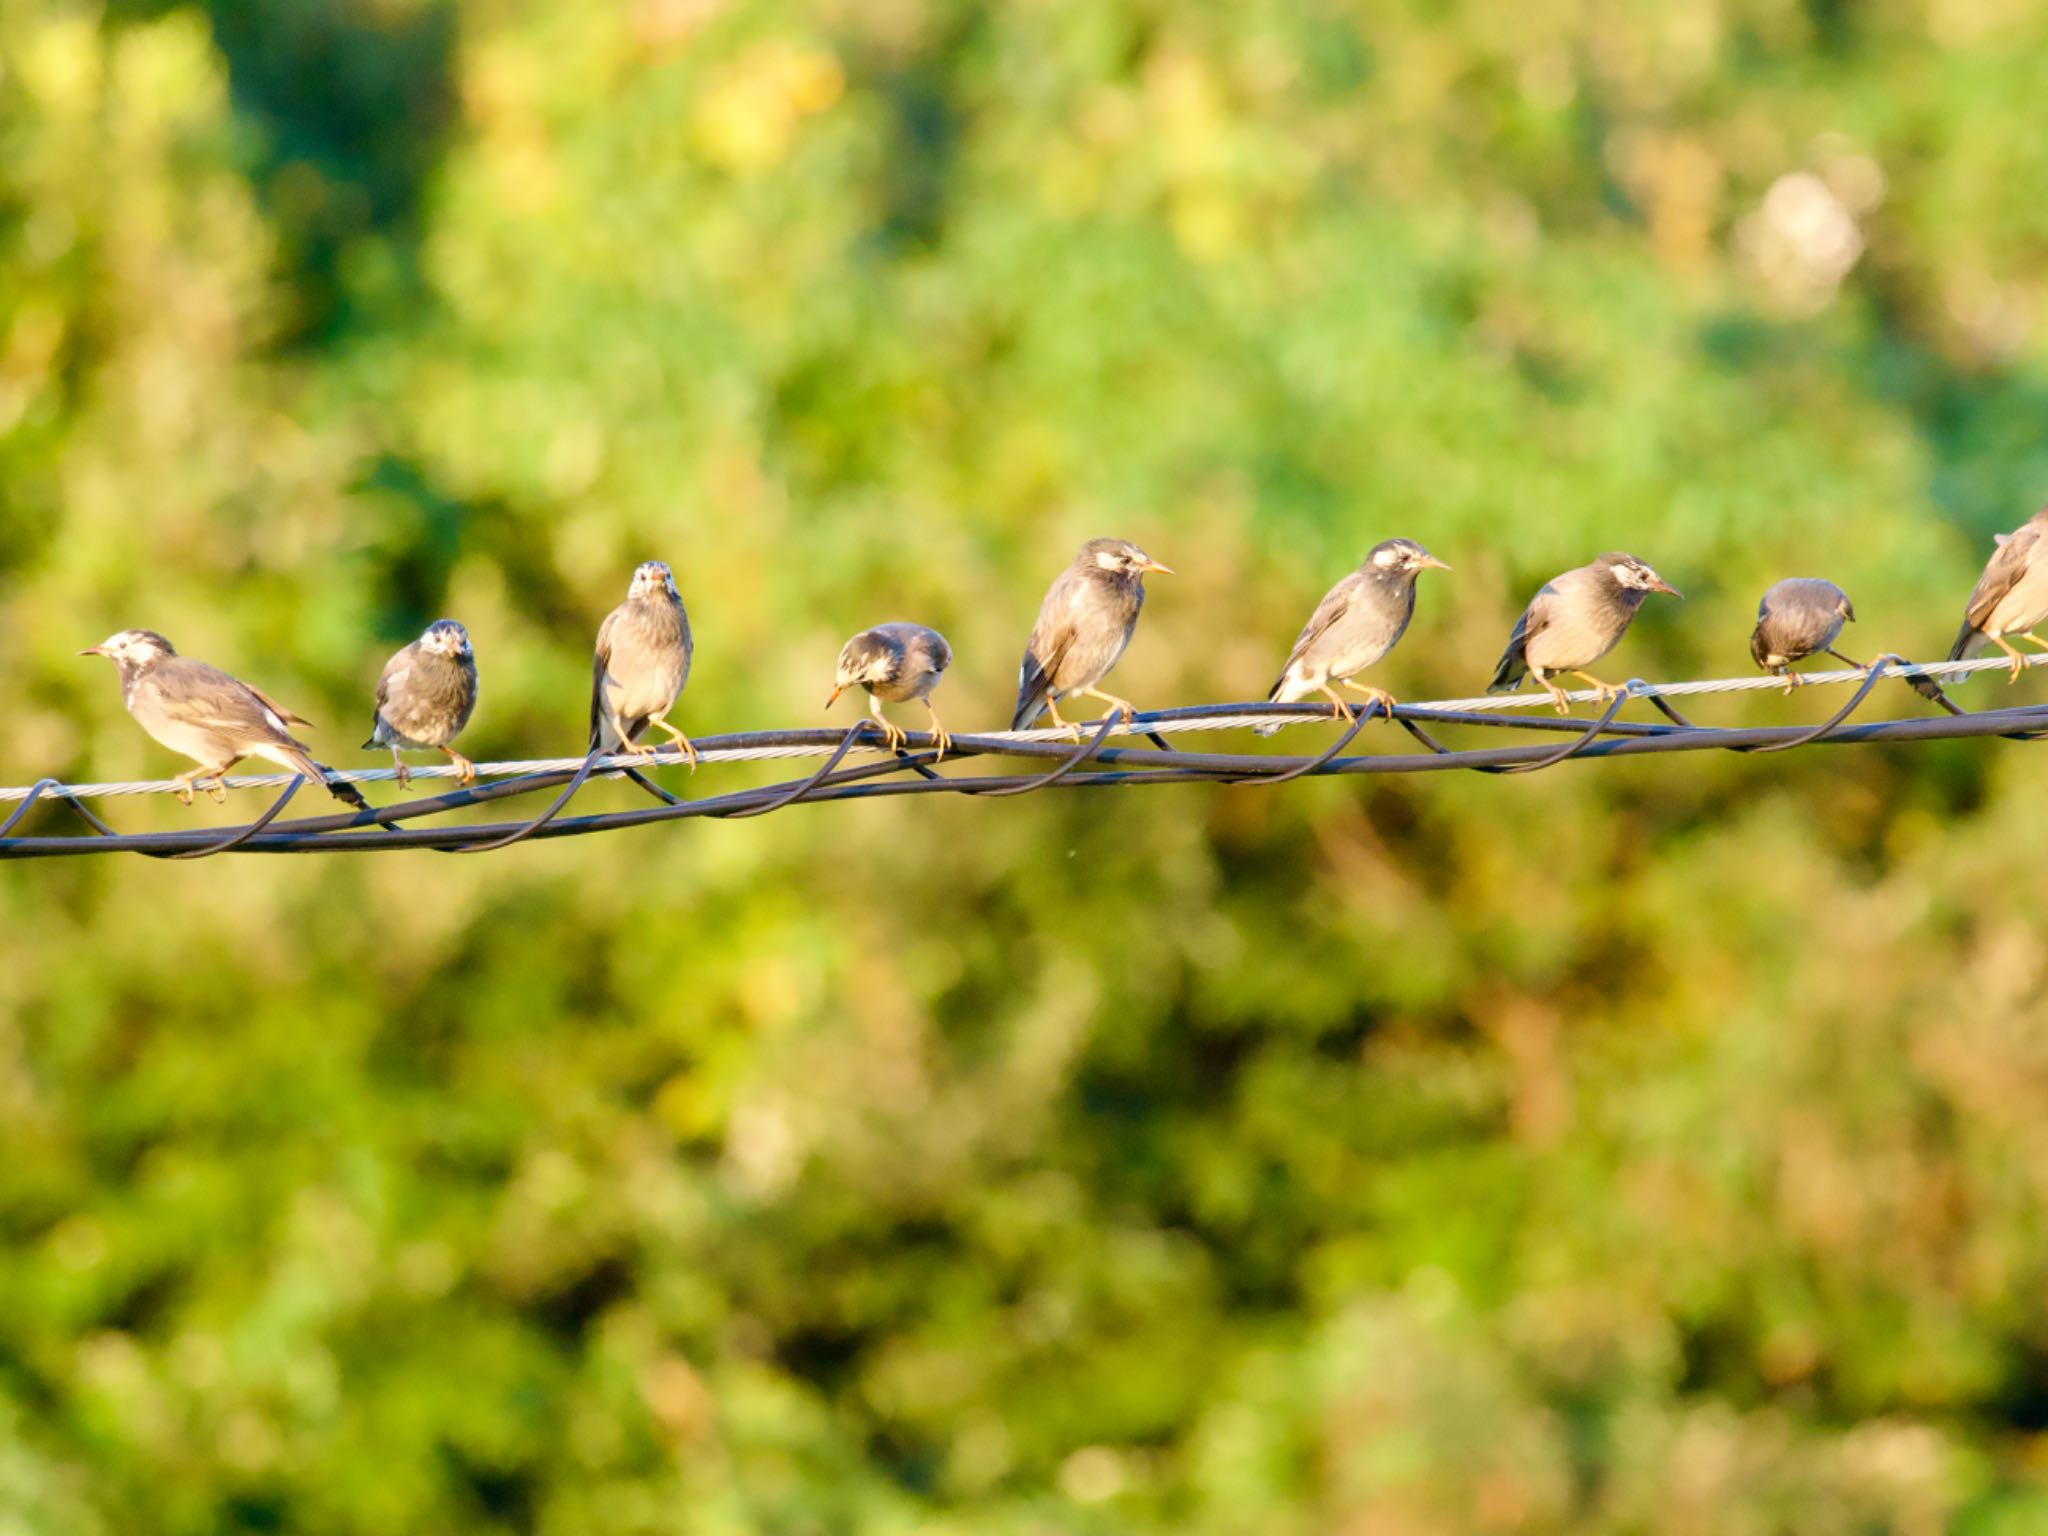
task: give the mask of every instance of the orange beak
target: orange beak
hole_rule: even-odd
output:
[[[1431,568],[1448,572],[1453,569],[1447,563],[1432,555],[1425,554],[1418,563],[1419,568]]]
[[[99,645],[95,645],[83,649],[77,653],[81,656],[106,656],[108,653],[104,647]]]
[[[824,707],[829,708],[845,690],[846,684],[835,686],[826,702]]]
[[[1653,585],[1652,590],[1661,593],[1682,599],[1683,595],[1678,590],[1662,580],[1658,580]]]
[[[1156,561],[1148,559],[1140,568],[1141,573],[1176,574],[1172,568]]]

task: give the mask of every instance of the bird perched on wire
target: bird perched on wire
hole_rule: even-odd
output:
[[[1772,585],[1762,596],[1750,644],[1753,659],[1760,668],[1784,679],[1784,691],[1788,694],[1805,680],[1789,667],[1812,654],[1825,653],[1858,669],[1862,665],[1833,648],[1845,622],[1853,622],[1856,616],[1848,596],[1834,583],[1818,578],[1787,578]]]
[[[668,565],[651,560],[636,567],[626,599],[606,617],[599,629],[595,652],[588,749],[608,754],[623,751],[653,756],[655,749],[640,744],[639,737],[651,726],[666,732],[682,750],[694,771],[698,753],[685,734],[664,718],[680,696],[689,674],[694,646],[688,619]]]
[[[154,740],[201,765],[176,777],[182,803],[192,805],[194,781],[212,779],[209,791],[218,803],[225,800],[224,773],[247,756],[263,757],[327,789],[335,798],[358,809],[370,809],[355,787],[328,778],[328,772],[290,732],[289,726],[311,724],[259,690],[208,664],[178,654],[165,636],[146,629],[126,629],[78,654],[105,656],[116,664],[125,707]]]
[[[2010,681],[2017,682],[2027,660],[2006,638],[2017,635],[2048,651],[2048,642],[2031,632],[2048,618],[2048,507],[2044,507],[2013,533],[1996,535],[1997,544],[1966,604],[1964,620],[1947,658],[1952,661],[1973,658],[1989,644],[1995,645],[2010,658]],[[1917,678],[1913,685],[1929,697],[1938,697],[1939,689],[1930,679]]]
[[[1416,578],[1423,569],[1451,569],[1413,540],[1398,538],[1384,541],[1373,548],[1364,562],[1330,589],[1299,634],[1281,674],[1268,695],[1270,702],[1295,702],[1320,691],[1332,701],[1335,718],[1352,719],[1352,708],[1331,685],[1337,681],[1361,694],[1392,718],[1395,701],[1385,690],[1352,681],[1356,674],[1383,658],[1400,639],[1414,612]],[[1254,728],[1259,735],[1272,735],[1281,727],[1276,723]]]
[[[1552,674],[1567,673],[1580,677],[1606,698],[1623,691],[1583,671],[1606,654],[1618,643],[1649,593],[1682,596],[1641,559],[1616,551],[1555,577],[1541,588],[1516,622],[1487,692],[1512,692],[1527,674],[1550,694],[1560,715],[1570,710],[1566,692],[1549,681]]]
[[[467,725],[477,700],[478,678],[472,646],[465,627],[457,621],[442,619],[429,626],[418,639],[399,650],[385,664],[377,684],[373,733],[362,749],[390,748],[401,788],[410,783],[410,771],[400,755],[401,749],[440,750],[450,759],[465,786],[476,781],[475,765],[449,745]]]
[[[1056,703],[1074,693],[1098,699],[1128,720],[1136,711],[1129,701],[1099,690],[1096,685],[1112,670],[1128,645],[1145,598],[1143,578],[1146,573],[1172,574],[1171,570],[1128,541],[1102,538],[1086,542],[1070,565],[1053,580],[1026,645],[1011,730],[1028,729],[1041,713],[1050,713],[1055,724],[1079,739],[1080,729],[1060,717]]]
[[[906,740],[908,733],[882,715],[881,702],[920,701],[927,710],[940,761],[951,747],[951,739],[930,701],[930,695],[953,660],[947,640],[933,628],[911,622],[895,621],[874,626],[848,639],[838,658],[835,685],[825,704],[828,709],[845,690],[858,684],[869,693],[869,712],[881,728],[890,747],[897,748]]]

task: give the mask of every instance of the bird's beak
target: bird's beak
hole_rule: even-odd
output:
[[[1675,588],[1660,579],[1654,582],[1651,590],[1682,599],[1684,595]]]
[[[1141,573],[1175,574],[1172,568],[1149,558],[1139,567]]]
[[[1448,572],[1453,569],[1447,563],[1432,555],[1424,554],[1418,562],[1419,568],[1431,568]]]
[[[77,653],[81,656],[104,656],[108,654],[104,646],[94,645],[83,649]]]
[[[846,685],[835,686],[825,703],[825,707],[829,708],[845,690]]]

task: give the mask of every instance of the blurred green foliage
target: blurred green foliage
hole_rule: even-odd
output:
[[[492,856],[14,865],[0,881],[0,1532],[684,1532],[2019,1533],[2048,1529],[2048,1039],[2037,747],[1958,744],[1467,778],[820,809]],[[938,700],[955,729],[1000,722],[1039,591],[1084,536],[1129,535],[1170,563],[1116,684],[1147,704],[1256,695],[1323,587],[1381,536],[1416,536],[1453,564],[1378,680],[1410,698],[1473,691],[1533,586],[1608,546],[1644,554],[1689,595],[1644,614],[1617,675],[1739,673],[1756,593],[1783,574],[1827,574],[1856,598],[1851,653],[1938,651],[1981,559],[2048,486],[2048,13],[2022,0],[1563,0],[1556,4],[628,0],[7,2],[0,39],[0,781],[166,773],[81,645],[147,623],[315,715],[324,757],[353,764],[382,657],[441,613],[471,626],[484,680],[473,756],[562,752],[580,743],[591,633],[643,556],[675,563],[700,644],[679,722],[695,733],[813,720],[844,635],[888,616],[939,624],[961,660]],[[1705,706],[1708,719],[1808,718],[1821,703],[1771,696]],[[232,814],[123,802],[124,827]]]

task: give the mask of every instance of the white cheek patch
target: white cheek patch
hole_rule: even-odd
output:
[[[1381,568],[1389,567],[1397,563],[1400,557],[1398,551],[1383,551],[1373,556],[1373,563]]]

